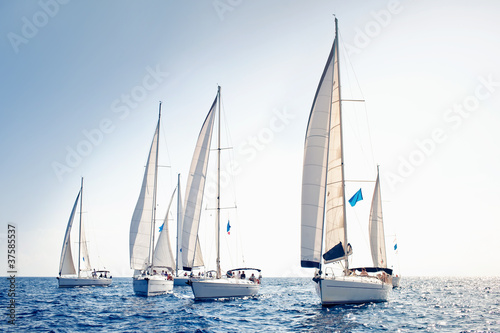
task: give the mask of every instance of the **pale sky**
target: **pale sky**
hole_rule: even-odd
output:
[[[312,276],[313,270],[300,269],[300,203],[304,136],[311,104],[334,37],[334,13],[338,19],[343,53],[343,98],[365,98],[374,157],[353,159],[353,169],[369,160],[369,177],[375,178],[375,163],[380,165],[388,253],[397,234],[400,274],[411,276],[500,275],[496,257],[500,252],[499,176],[500,162],[497,145],[500,140],[500,70],[497,59],[500,53],[500,2],[492,0],[468,1],[354,1],[216,0],[191,2],[175,1],[93,1],[43,0],[0,3],[0,108],[1,112],[0,215],[0,274],[6,274],[6,246],[7,224],[17,224],[18,273],[23,276],[56,276],[65,229],[81,178],[85,176],[84,209],[90,247],[97,249],[93,262],[104,264],[116,276],[133,276],[129,266],[129,228],[157,118],[158,100],[163,100],[161,155],[163,177],[159,210],[164,211],[179,172],[184,190],[196,138],[220,84],[234,160],[238,165],[231,190],[236,193],[238,219],[224,243],[242,240],[246,266],[262,268],[264,276]],[[352,212],[359,220],[349,229],[355,241],[367,229],[371,187],[362,188],[365,199]],[[364,245],[353,244],[355,255],[362,262]],[[355,76],[361,89],[347,87]],[[360,129],[360,137],[366,137],[367,130]],[[234,268],[223,262],[223,269]]]

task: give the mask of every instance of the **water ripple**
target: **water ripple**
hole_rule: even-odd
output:
[[[176,287],[172,294],[149,298],[134,296],[131,278],[115,278],[112,286],[104,288],[88,288],[58,289],[56,278],[19,278],[16,310],[17,322],[15,327],[6,323],[7,311],[4,306],[4,319],[0,325],[0,330],[16,332],[84,332],[88,331],[133,332],[152,330],[158,332],[364,332],[500,332],[500,278],[403,278],[401,288],[393,290],[389,303],[380,303],[340,306],[325,308],[321,306],[310,278],[265,278],[260,295],[247,299],[195,302],[189,287]],[[0,302],[7,305],[6,293],[1,293]]]

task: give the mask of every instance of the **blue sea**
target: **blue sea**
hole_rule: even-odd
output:
[[[194,301],[190,287],[175,287],[172,294],[148,298],[134,296],[131,278],[114,278],[112,286],[65,289],[58,289],[56,278],[16,278],[16,325],[8,324],[9,310],[8,283],[1,283],[2,320],[0,330],[10,332],[192,332],[500,332],[500,278],[402,278],[401,287],[393,290],[390,301],[383,303],[342,306],[322,308],[314,289],[314,282],[309,278],[264,278],[260,294],[254,298],[213,301]]]

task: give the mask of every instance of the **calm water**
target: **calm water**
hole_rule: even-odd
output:
[[[384,303],[322,308],[315,293],[313,282],[308,278],[264,278],[260,296],[251,299],[218,301],[194,302],[190,287],[175,287],[173,294],[149,298],[134,296],[132,289],[131,278],[114,278],[113,285],[106,288],[90,288],[58,289],[56,278],[17,278],[16,310],[17,320],[15,327],[7,323],[7,308],[9,301],[6,282],[1,283],[2,320],[0,330],[22,332],[73,332],[98,331],[135,332],[139,331],[170,332],[417,332],[500,332],[500,278],[403,278],[401,288],[393,290],[390,302]]]

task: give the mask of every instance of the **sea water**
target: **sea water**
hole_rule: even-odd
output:
[[[322,308],[314,288],[314,282],[309,278],[264,278],[260,294],[253,298],[210,301],[194,301],[190,287],[174,287],[173,293],[149,298],[136,296],[133,292],[131,278],[113,278],[113,283],[110,287],[58,288],[56,278],[16,278],[15,325],[9,323],[9,308],[8,283],[1,283],[0,303],[2,307],[0,330],[16,332],[85,332],[89,331],[130,332],[354,332],[500,332],[500,278],[430,278],[402,277],[401,286],[392,291],[388,302]]]

